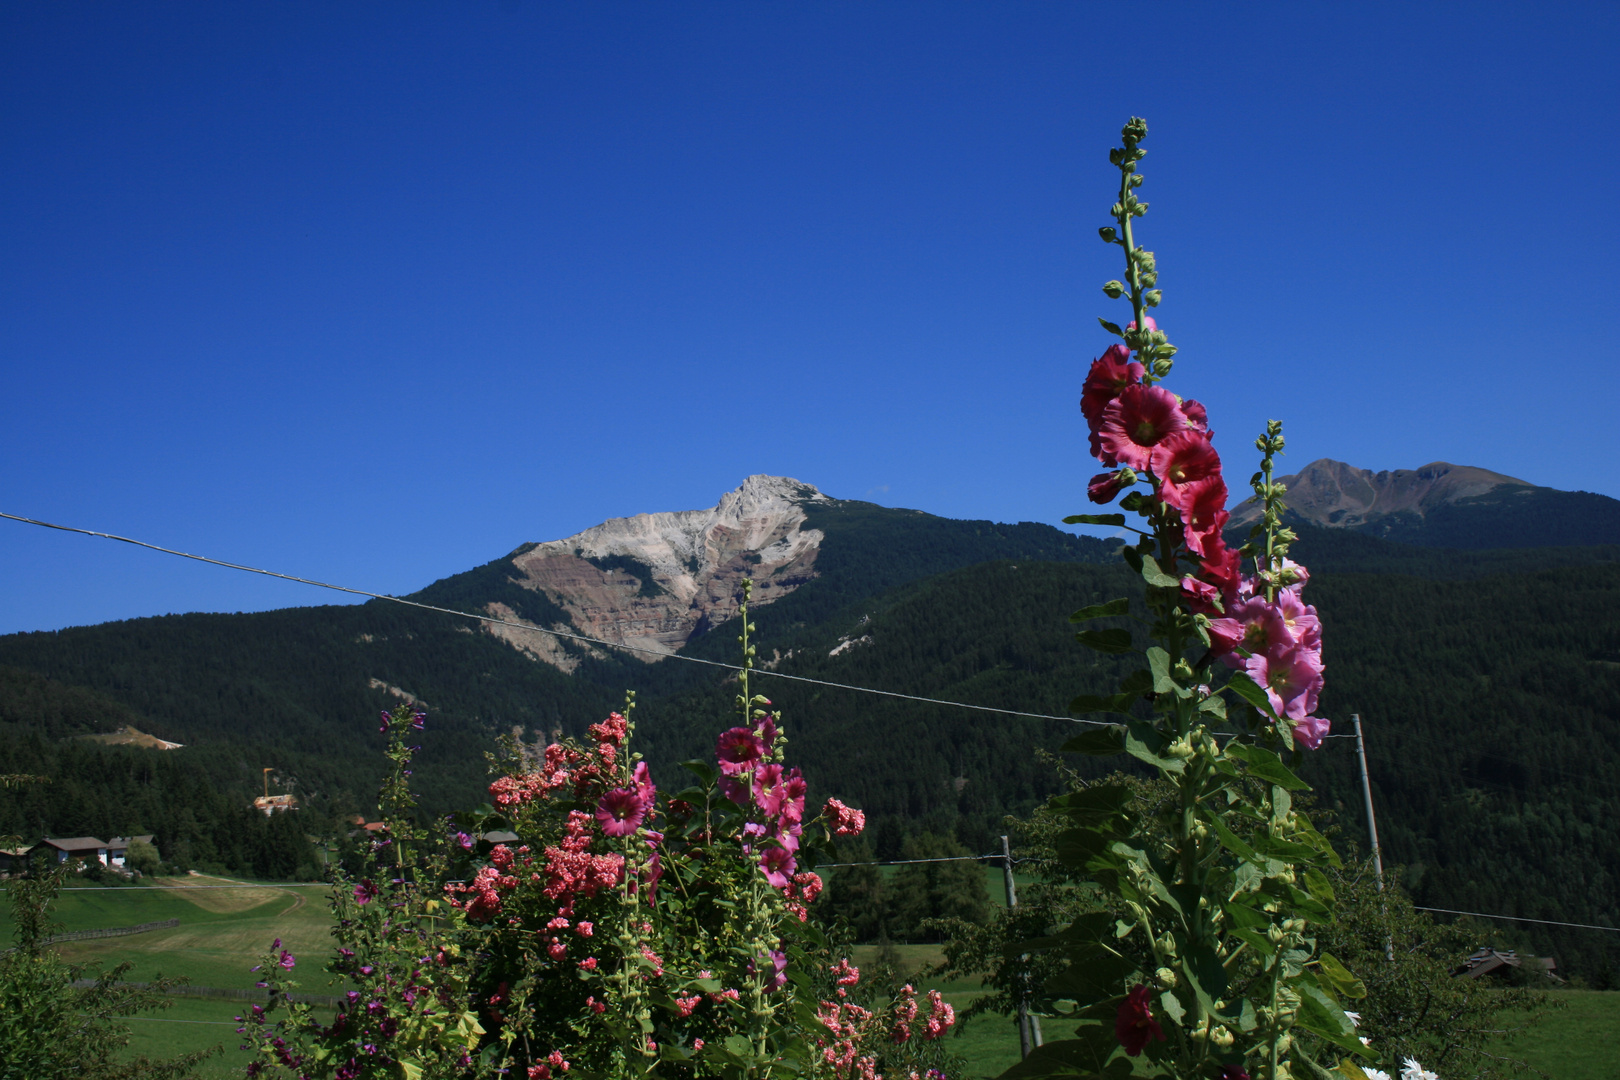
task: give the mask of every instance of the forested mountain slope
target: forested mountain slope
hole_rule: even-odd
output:
[[[0,639],[0,662],[36,674],[0,679],[0,702],[40,697],[37,674],[57,681],[55,706],[6,712],[0,772],[55,771],[73,783],[0,796],[0,831],[179,831],[133,790],[166,791],[174,804],[221,816],[259,788],[261,767],[272,766],[318,811],[369,807],[381,764],[375,714],[408,692],[427,704],[431,716],[416,778],[428,812],[482,800],[483,754],[499,731],[577,732],[638,689],[641,748],[664,777],[679,758],[710,755],[716,731],[729,724],[735,684],[722,670],[682,662],[583,657],[571,677],[452,617],[376,602],[356,607],[305,608],[259,614],[175,616]],[[1420,903],[1620,926],[1620,618],[1620,568],[1614,547],[1465,552],[1391,543],[1350,531],[1305,529],[1297,551],[1315,573],[1306,593],[1324,616],[1328,684],[1321,710],[1346,734],[1350,712],[1362,713],[1388,860],[1402,865]],[[825,535],[816,578],[754,614],[761,658],[778,673],[1061,717],[1072,695],[1111,688],[1126,660],[1092,654],[1071,640],[1070,610],[1131,591],[1135,582],[1100,543],[1041,526],[956,522],[854,502],[811,509]],[[893,854],[909,832],[952,833],[974,849],[990,842],[1002,813],[1027,811],[1053,790],[1054,778],[1032,751],[1061,745],[1076,725],[882,697],[761,675],[760,684],[784,711],[792,761],[803,767],[817,796],[832,794],[868,809],[878,850]],[[1331,739],[1302,765],[1352,842],[1364,836],[1351,740]],[[419,597],[464,610],[503,595],[542,619],[539,593],[516,594],[503,559],[420,592]],[[1611,935],[1531,931],[1533,942],[1572,972],[1613,980],[1620,956]],[[187,746],[168,752],[62,743],[63,737],[127,723]],[[735,625],[718,625],[682,650],[699,658],[736,662]],[[130,810],[124,824],[69,809],[69,802]]]

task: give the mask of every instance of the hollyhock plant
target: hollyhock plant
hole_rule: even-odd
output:
[[[1048,1063],[1084,1060],[1100,1074],[1104,1015],[1114,1017],[1113,1041],[1125,1056],[1150,1058],[1154,1074],[1189,1080],[1257,1076],[1265,1080],[1327,1072],[1307,1065],[1331,1053],[1366,1057],[1342,1005],[1365,990],[1336,960],[1316,954],[1311,925],[1331,919],[1332,896],[1321,870],[1337,865],[1337,856],[1289,795],[1305,787],[1288,765],[1322,744],[1330,725],[1317,713],[1324,684],[1322,620],[1301,594],[1309,574],[1286,556],[1295,535],[1283,523],[1283,486],[1274,479],[1275,457],[1284,449],[1280,422],[1270,421],[1256,444],[1262,458],[1246,513],[1257,520],[1243,544],[1227,537],[1229,489],[1207,409],[1164,386],[1178,353],[1150,312],[1164,300],[1155,256],[1137,244],[1145,123],[1133,118],[1109,159],[1121,174],[1118,194],[1100,238],[1124,255],[1125,277],[1103,285],[1105,294],[1132,306],[1124,325],[1098,320],[1117,339],[1086,373],[1081,410],[1101,472],[1087,486],[1094,502],[1118,501],[1121,513],[1075,515],[1066,521],[1135,532],[1120,554],[1142,581],[1142,594],[1087,606],[1071,617],[1082,625],[1110,619],[1104,628],[1079,630],[1078,640],[1100,651],[1139,658],[1114,693],[1081,695],[1071,710],[1114,717],[1063,746],[1069,753],[1127,754],[1154,769],[1173,791],[1164,814],[1149,821],[1124,812],[1134,794],[1123,784],[1098,784],[1052,802],[1050,810],[1068,829],[1058,855],[1065,872],[1094,881],[1107,910],[1029,946],[1051,951],[1058,940],[1067,967],[1087,973],[1061,1002],[1029,992],[1040,1012],[1077,1018],[1076,1040],[1043,1047]],[[1141,632],[1117,625],[1124,616],[1142,621]]]

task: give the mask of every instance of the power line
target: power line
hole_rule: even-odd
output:
[[[741,666],[590,637],[443,607],[263,569],[184,552],[124,536],[52,523],[0,512],[2,518],[50,529],[112,540],[183,558],[231,569],[370,598],[474,620],[606,647],[676,659],[737,672],[745,670]],[[752,667],[751,674],[906,700],[998,714],[1098,726],[1110,726],[1110,722],[1043,714],[937,699],[834,682]]]
[[[1620,927],[1519,917],[1419,906],[1413,905],[1416,910],[1486,918],[1491,919],[1513,921],[1615,932],[1620,933]]]

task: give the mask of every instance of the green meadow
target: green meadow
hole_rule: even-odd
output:
[[[332,946],[325,889],[265,885],[194,876],[157,882],[173,888],[65,889],[56,905],[55,917],[68,930],[120,927],[174,918],[179,926],[130,936],[61,943],[55,947],[68,962],[104,967],[127,961],[134,965],[126,978],[143,981],[161,975],[187,977],[194,986],[250,990],[257,978],[250,970],[277,937],[297,958],[305,992],[334,993],[322,968]],[[1522,1060],[1556,1080],[1620,1080],[1620,1055],[1614,1048],[1620,1035],[1620,993],[1561,989],[1552,996],[1561,1005],[1529,1023],[1527,1017],[1509,1017],[1511,1032],[1493,1052]],[[224,1051],[207,1062],[196,1075],[212,1080],[241,1075],[249,1055],[237,1049],[240,1039],[234,1030],[244,1002],[174,997],[167,1008],[129,1018],[130,1052],[161,1056],[218,1046]],[[995,1076],[1019,1058],[1016,1028],[1010,1019],[984,1015],[950,1037],[950,1049],[966,1058],[972,1078]],[[921,989],[936,988],[961,1012],[982,993],[976,980],[940,981],[921,974],[944,957],[939,945],[896,945],[899,971]],[[1002,903],[1001,870],[987,866],[986,883],[995,902]],[[852,959],[864,969],[877,961],[878,946],[858,946]],[[0,912],[0,935],[11,936],[9,909]],[[1063,1038],[1061,1025],[1047,1024],[1047,1038]],[[203,889],[200,885],[239,885],[243,887]]]

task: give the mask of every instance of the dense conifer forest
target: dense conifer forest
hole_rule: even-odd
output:
[[[535,662],[454,617],[375,603],[241,615],[174,615],[0,640],[0,772],[43,775],[50,781],[0,793],[0,833],[70,835],[154,832],[166,861],[268,877],[293,877],[314,866],[311,841],[342,833],[347,814],[370,814],[382,763],[375,716],[408,691],[430,713],[417,778],[424,816],[484,801],[485,755],[499,732],[577,733],[637,689],[638,744],[660,775],[680,759],[710,755],[716,730],[728,724],[735,685],[716,669],[675,662],[585,661],[572,677]],[[1361,713],[1385,853],[1421,905],[1620,926],[1620,569],[1616,546],[1466,551],[1399,544],[1356,533],[1306,529],[1296,551],[1314,573],[1306,594],[1324,618],[1328,683],[1321,710],[1341,736]],[[1112,560],[1110,545],[1037,525],[995,526],[842,502],[813,510],[827,537],[815,581],[755,614],[762,659],[779,673],[1061,718],[1074,694],[1108,691],[1131,664],[1075,645],[1066,616],[1079,606],[1131,593],[1134,576]],[[791,760],[803,767],[816,796],[834,795],[869,811],[871,852],[887,858],[942,843],[987,852],[1007,813],[1025,814],[1055,790],[1058,778],[1035,757],[1076,733],[1072,720],[1020,718],[766,677],[761,684],[783,711]],[[1301,764],[1348,845],[1365,842],[1352,739],[1331,739]],[[1611,934],[1530,927],[1518,939],[1597,985],[1620,985],[1620,945]],[[500,598],[541,624],[557,621],[550,602],[513,584],[500,560],[417,593],[424,601],[466,609]],[[246,809],[267,766],[305,809],[267,819]],[[93,744],[72,737],[128,725],[186,745],[175,752]],[[720,625],[686,647],[691,656],[733,662],[735,628]]]

